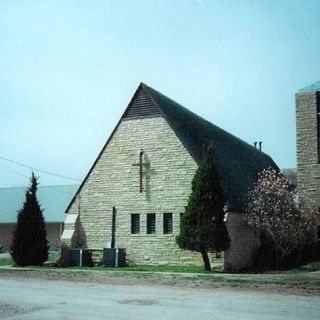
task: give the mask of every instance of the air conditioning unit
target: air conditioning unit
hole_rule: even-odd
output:
[[[82,267],[89,266],[89,267],[93,266],[91,250],[85,249],[69,249],[69,265],[72,266]]]
[[[113,267],[111,268],[118,267],[122,267],[126,266],[126,250],[123,248],[104,248],[103,251],[103,266],[106,267]]]

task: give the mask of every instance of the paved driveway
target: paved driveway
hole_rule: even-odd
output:
[[[214,290],[170,288],[163,286],[134,286],[114,285],[67,281],[56,281],[21,278],[0,278],[0,319],[46,320],[57,319],[66,320],[123,319],[138,320],[147,319],[172,319],[176,320],[185,319],[213,320],[218,319],[246,320],[255,319],[286,319],[295,320],[318,319],[320,312],[320,298],[278,295],[251,291],[238,291],[219,289]]]

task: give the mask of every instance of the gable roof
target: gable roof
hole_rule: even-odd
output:
[[[67,212],[72,204],[76,196],[79,192],[117,129],[122,120],[128,120],[146,117],[154,117],[163,116],[171,128],[175,133],[197,164],[201,161],[203,146],[212,142],[214,146],[217,161],[222,173],[223,177],[222,185],[228,197],[228,205],[230,210],[242,210],[246,203],[247,193],[257,179],[258,175],[264,168],[271,167],[279,170],[274,161],[267,155],[245,142],[197,115],[171,99],[143,83],[141,83],[119,121],[75,195],[67,208]]]
[[[298,91],[299,93],[308,92],[313,92],[320,91],[320,81],[319,81],[317,82],[316,82],[303,88]]]
[[[213,143],[215,151],[215,156],[223,176],[223,187],[228,196],[228,205],[231,210],[238,210],[243,208],[246,203],[248,189],[253,187],[258,175],[264,168],[269,167],[278,168],[270,156],[267,155],[240,139],[197,115],[169,98],[144,84],[142,86],[159,108],[171,127],[194,159],[199,165],[202,155],[203,145]]]
[[[57,186],[39,186],[37,192],[37,197],[43,211],[43,214],[46,222],[63,222],[65,218],[64,212],[66,207],[71,199],[78,186],[76,185],[61,185]],[[0,223],[16,223],[17,219],[17,213],[21,208],[25,199],[25,193],[28,187],[15,187],[11,188],[0,188]]]

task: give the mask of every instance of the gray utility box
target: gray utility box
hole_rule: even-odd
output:
[[[103,251],[103,266],[106,267],[124,267],[126,264],[126,250],[123,248],[104,248]]]
[[[85,249],[69,249],[69,258],[70,266],[76,266],[80,267],[89,266],[93,266],[91,250]]]

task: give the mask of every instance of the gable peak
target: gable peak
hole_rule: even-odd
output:
[[[160,117],[161,113],[157,105],[153,101],[150,95],[147,90],[148,87],[141,82],[131,100],[127,108],[122,117],[122,120],[130,120],[143,118],[156,117]]]

